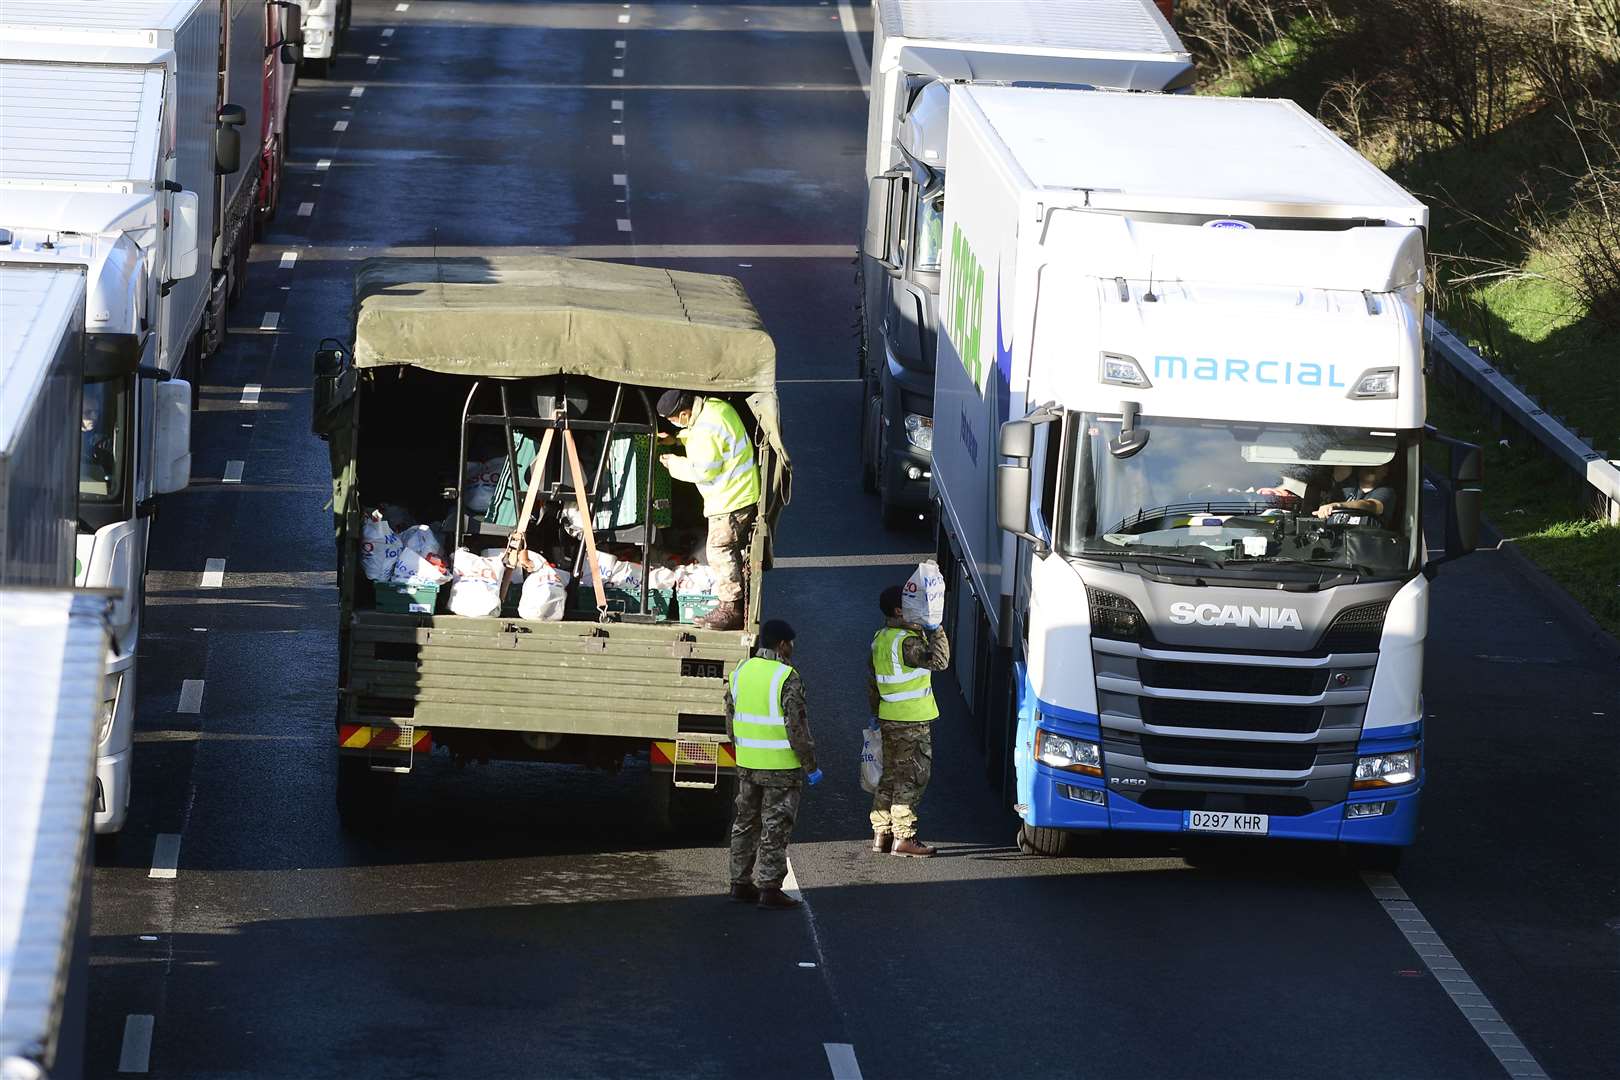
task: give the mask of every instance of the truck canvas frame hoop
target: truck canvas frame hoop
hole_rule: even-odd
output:
[[[731,278],[546,256],[368,260],[356,276],[353,345],[325,341],[315,360],[315,431],[329,442],[341,601],[338,709],[339,807],[346,821],[376,818],[399,775],[438,746],[460,761],[517,760],[564,762],[617,770],[628,756],[648,756],[656,817],[664,824],[719,823],[726,814],[735,762],[725,738],[723,694],[728,673],[750,652],[760,613],[759,579],[770,562],[771,536],[791,489],[775,389],[775,349],[739,283]],[[700,499],[691,485],[673,485],[659,463],[656,395],[669,387],[731,402],[751,435],[762,480],[759,514],[746,554],[746,619],[742,631],[709,631],[691,624],[690,597],[659,589],[652,570],[687,564],[705,534]],[[482,618],[449,614],[443,591],[403,609],[383,601],[389,586],[363,573],[362,532],[372,509],[387,506],[443,535],[447,559],[494,547],[537,569],[550,562],[571,585],[567,612],[544,619],[515,616],[516,590],[503,588],[501,613]],[[614,551],[627,572],[603,582]]]

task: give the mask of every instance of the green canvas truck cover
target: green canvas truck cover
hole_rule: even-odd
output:
[[[354,365],[361,370],[404,365],[443,373],[488,378],[521,378],[570,374],[653,388],[743,394],[771,450],[771,504],[763,509],[772,526],[790,493],[790,466],[781,440],[773,342],[739,281],[723,276],[552,256],[538,255],[440,258],[376,258],[365,260],[356,273]]]

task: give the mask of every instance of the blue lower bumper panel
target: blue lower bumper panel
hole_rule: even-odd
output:
[[[1120,830],[1173,833],[1185,832],[1185,812],[1178,810],[1153,810],[1107,792],[1100,780],[1063,773],[1038,765],[1034,796],[1026,821],[1033,826],[1080,830]],[[1337,804],[1311,814],[1296,816],[1270,815],[1268,837],[1275,838],[1406,846],[1415,840],[1422,783],[1396,793],[1358,793],[1347,804]],[[1385,812],[1379,816],[1346,819],[1347,805],[1364,802],[1385,804]],[[1073,796],[1078,788],[1101,793],[1106,803],[1099,805]]]

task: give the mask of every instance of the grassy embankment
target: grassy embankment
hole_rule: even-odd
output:
[[[1481,65],[1453,64],[1470,89],[1457,99],[1477,113],[1459,136],[1437,106],[1409,109],[1399,97],[1433,77],[1427,72],[1399,74],[1400,57],[1379,52],[1379,29],[1365,25],[1362,5],[1297,2],[1290,17],[1275,18],[1283,2],[1262,10],[1238,0],[1201,0],[1186,7],[1187,31],[1207,72],[1203,92],[1292,98],[1316,114],[1432,207],[1430,247],[1435,256],[1436,315],[1552,412],[1613,457],[1620,457],[1620,319],[1583,296],[1567,272],[1570,254],[1556,233],[1574,222],[1594,168],[1614,170],[1613,145],[1572,135],[1571,109],[1542,103],[1532,80],[1503,52],[1489,58],[1485,73],[1501,82],[1493,92],[1481,82]],[[1471,398],[1431,375],[1429,395],[1431,421],[1443,431],[1486,447],[1485,513],[1496,530],[1583,604],[1609,632],[1620,634],[1620,530],[1597,519],[1573,473],[1515,434],[1503,436]]]

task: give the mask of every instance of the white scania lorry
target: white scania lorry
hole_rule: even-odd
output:
[[[302,6],[303,52],[302,70],[317,78],[325,78],[350,23],[353,0],[305,0]]]
[[[107,835],[120,830],[128,807],[138,635],[150,516],[157,498],[189,483],[191,386],[180,374],[193,372],[207,346],[210,284],[205,244],[219,231],[213,226],[217,175],[235,173],[243,150],[231,116],[218,108],[221,17],[218,0],[176,0],[130,7],[69,0],[49,5],[7,0],[0,8],[0,258],[7,271],[6,292],[66,271],[81,281],[77,320],[84,338],[82,411],[63,431],[77,480],[77,559],[68,559],[78,586],[116,590],[97,766],[96,831]]]
[[[1152,0],[876,0],[865,168],[869,194],[861,251],[862,308],[859,375],[863,382],[859,431],[863,486],[878,494],[885,524],[914,521],[928,502],[934,376],[950,92],[971,85],[1036,85],[1123,91],[1167,91],[1191,85],[1192,57]]]
[[[936,384],[935,480],[959,686],[982,727],[992,770],[1019,816],[1024,849],[1058,853],[1075,831],[1202,832],[1351,842],[1384,858],[1413,840],[1424,777],[1422,675],[1430,574],[1420,515],[1424,402],[1422,343],[1427,209],[1291,102],[974,87],[952,91],[949,145],[953,195],[946,208],[943,306]],[[1459,444],[1450,469],[1447,552],[1471,550],[1478,523],[1477,450]]]

